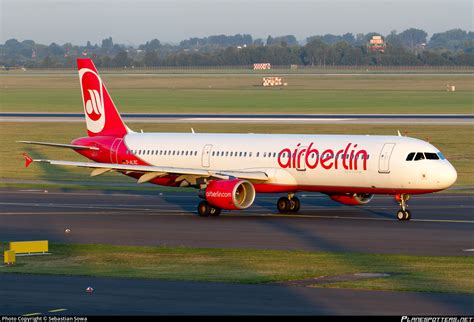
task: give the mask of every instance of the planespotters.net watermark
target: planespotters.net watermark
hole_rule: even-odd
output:
[[[431,317],[426,317],[416,316],[412,317],[406,316],[402,316],[401,318],[401,322],[474,322],[474,317],[441,317],[437,316]]]

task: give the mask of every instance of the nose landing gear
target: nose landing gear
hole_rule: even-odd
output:
[[[296,196],[295,198],[294,193],[290,193],[289,192],[288,197],[282,197],[278,199],[277,204],[277,208],[280,213],[296,213],[299,211],[300,207],[300,201]]]
[[[397,202],[398,202],[400,206],[400,210],[398,210],[397,215],[397,219],[401,221],[402,220],[410,220],[411,218],[411,213],[407,208],[407,202],[410,198],[411,197],[407,194],[402,194],[394,196]]]

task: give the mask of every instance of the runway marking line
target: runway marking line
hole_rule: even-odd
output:
[[[248,213],[244,215],[236,214],[227,214],[223,217],[232,217],[249,218],[262,217],[297,218],[307,218],[330,219],[364,220],[383,221],[396,221],[395,218],[381,218],[359,217],[337,216],[328,216],[306,215],[290,215],[267,213],[260,214],[254,213]],[[474,224],[474,221],[464,220],[433,219],[411,219],[412,222],[423,222],[446,223],[457,223]],[[142,216],[182,216],[195,217],[197,215],[180,211],[167,211],[167,214],[151,214],[147,213],[139,214]],[[0,216],[5,215],[42,215],[40,214],[50,215],[54,213],[48,212],[11,212],[9,213],[0,213]],[[83,215],[110,215],[108,212],[94,212],[85,214],[82,212],[70,212],[67,214],[72,215],[78,214]],[[114,213],[111,215],[119,216],[126,216],[129,214],[120,214]]]
[[[53,313],[62,312],[68,310],[66,309],[52,309],[54,310],[50,310],[47,312]]]
[[[42,313],[38,312],[34,313],[31,313],[22,315],[23,317],[36,316],[42,315]]]
[[[474,252],[474,249],[465,249],[462,251],[470,252]]]

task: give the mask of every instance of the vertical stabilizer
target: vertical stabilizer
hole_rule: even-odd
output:
[[[123,122],[96,69],[91,59],[77,59],[77,64],[82,94],[85,117],[89,136],[113,136],[122,137],[128,133],[128,129]]]

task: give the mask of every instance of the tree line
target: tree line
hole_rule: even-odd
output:
[[[377,33],[357,34],[348,33],[341,35],[326,34],[308,37],[304,44],[300,44],[294,35],[287,35],[275,37],[269,36],[265,39],[253,39],[250,34],[224,35],[217,35],[201,38],[191,38],[174,45],[161,43],[157,38],[135,47],[114,43],[111,37],[106,38],[99,44],[74,45],[70,43],[59,45],[55,43],[48,45],[38,44],[31,40],[19,41],[13,38],[0,45],[0,65],[5,67],[20,66],[28,68],[55,68],[74,67],[76,57],[92,57],[98,67],[150,67],[171,66],[175,67],[196,66],[241,66],[264,62],[279,65],[332,66],[336,65],[349,66],[465,66],[474,66],[474,32],[455,29],[433,34],[427,41],[428,33],[419,29],[411,28],[399,33],[392,31],[389,35],[383,36]],[[370,49],[369,42],[373,36],[381,36],[385,44],[383,52]]]

